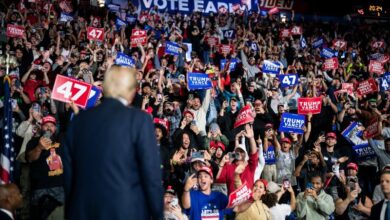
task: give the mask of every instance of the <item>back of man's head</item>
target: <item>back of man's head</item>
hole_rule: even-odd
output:
[[[130,102],[131,102],[136,90],[137,83],[136,78],[136,71],[127,67],[115,66],[115,65],[106,71],[103,86],[104,97],[119,98],[123,98]]]
[[[5,210],[13,211],[18,208],[21,207],[22,201],[22,197],[20,193],[19,188],[14,184],[6,184],[4,185],[0,185],[0,208],[7,209]]]

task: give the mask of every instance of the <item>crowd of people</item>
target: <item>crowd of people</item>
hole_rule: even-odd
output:
[[[164,194],[164,219],[257,219],[261,220],[300,219],[390,219],[390,212],[385,212],[390,192],[390,92],[381,86],[386,77],[390,64],[384,59],[390,55],[388,22],[368,24],[361,20],[354,20],[341,24],[335,22],[309,21],[292,17],[282,21],[278,15],[260,14],[257,10],[203,14],[197,11],[189,14],[169,13],[154,8],[141,12],[129,2],[129,9],[113,12],[107,9],[96,14],[78,10],[67,1],[22,2],[0,10],[1,25],[4,29],[9,24],[22,26],[26,29],[23,38],[9,37],[0,44],[0,53],[16,56],[17,65],[12,67],[9,74],[13,116],[13,136],[15,153],[13,179],[16,184],[0,186],[0,210],[7,210],[11,220],[15,209],[16,219],[63,219],[63,207],[65,200],[62,159],[63,153],[62,141],[69,124],[83,110],[73,102],[66,103],[52,99],[51,93],[57,76],[61,75],[73,78],[101,88],[106,71],[116,64],[116,57],[119,52],[133,58],[137,75],[138,89],[131,106],[142,110],[154,119],[156,137],[161,160],[162,184],[166,190]],[[321,98],[322,106],[319,113],[305,113],[305,123],[300,133],[279,131],[283,113],[299,114],[298,98]],[[212,85],[209,89],[188,90],[188,73],[200,73],[208,76]],[[323,47],[333,50],[339,66],[330,70],[324,68]],[[147,44],[132,45],[130,37],[133,29],[147,30]],[[100,42],[87,40],[87,27],[105,28],[104,40]],[[252,192],[248,198],[235,205],[229,196],[246,187]],[[359,85],[370,78],[375,80],[377,89],[368,94],[358,92]],[[295,84],[283,86],[278,75],[295,74],[300,78]],[[374,73],[369,67],[370,61],[382,58],[383,73]],[[302,34],[283,37],[279,32],[295,26],[302,27]],[[280,68],[278,73],[272,74],[263,71],[265,61],[271,61]],[[175,42],[180,48],[177,55],[166,54],[166,42]],[[125,25],[117,26],[116,19],[124,15],[135,19],[128,19]],[[4,88],[1,84],[0,112],[4,109]],[[348,136],[344,134],[355,122],[357,131]],[[73,12],[72,19],[60,19],[63,12]],[[251,120],[237,127],[235,123],[243,117]],[[334,40],[346,41],[345,47],[334,46]],[[1,83],[6,76],[4,64],[0,70]],[[221,51],[219,45],[230,45],[230,52]],[[374,47],[372,42],[383,41],[383,46]],[[324,40],[320,46],[313,46],[317,39]],[[347,91],[343,86],[349,83],[353,86]],[[105,97],[101,96],[95,105],[99,105]],[[249,110],[250,114],[242,115],[243,110]],[[224,34],[232,29],[234,34]],[[227,61],[221,68],[221,60]],[[368,135],[368,130],[376,133]]]

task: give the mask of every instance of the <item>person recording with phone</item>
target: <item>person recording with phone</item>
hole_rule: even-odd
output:
[[[360,186],[359,181],[357,176],[358,170],[358,165],[354,163],[349,163],[347,166],[347,176],[343,178],[343,183],[344,189],[342,193],[340,198],[335,201],[335,211],[336,215],[338,215],[337,219],[343,220],[354,219],[361,220],[365,219],[369,219],[371,212],[371,208],[373,204],[372,200],[371,200]]]
[[[310,181],[307,186],[305,191],[298,194],[297,199],[297,209],[296,211],[298,219],[302,219],[325,220],[329,219],[329,216],[334,212],[335,208],[334,202],[332,197],[324,191],[324,179],[322,175],[317,173],[312,173],[310,179]]]
[[[64,203],[63,174],[63,166],[62,162],[63,152],[63,148],[60,142],[59,136],[57,134],[56,119],[52,116],[49,115],[42,118],[41,125],[41,134],[39,137],[35,137],[30,140],[27,145],[25,154],[27,163],[30,163],[30,174],[32,195],[31,200],[31,212],[34,219],[46,219],[50,213],[52,213],[56,208]]]
[[[247,123],[245,126],[245,130],[243,130],[236,135],[236,145],[235,149],[233,153],[225,155],[223,159],[219,164],[219,169],[218,173],[216,177],[217,183],[227,183],[228,193],[229,194],[235,190],[234,181],[234,171],[239,164],[244,164],[245,168],[240,177],[242,182],[246,181],[249,185],[253,185],[254,181],[254,176],[256,168],[258,164],[258,160],[257,145],[254,136],[253,127]],[[245,139],[249,139],[249,145],[250,153],[248,154],[245,143]]]
[[[50,82],[48,76],[48,71],[42,71],[42,66],[34,64],[32,64],[30,69],[25,73],[21,79],[21,83],[23,83],[24,87],[24,91],[32,102],[36,101],[37,97],[35,96],[35,92],[36,88],[43,86],[48,86]]]
[[[188,220],[188,217],[183,213],[176,193],[172,186],[168,186],[164,194],[164,215],[163,220]]]

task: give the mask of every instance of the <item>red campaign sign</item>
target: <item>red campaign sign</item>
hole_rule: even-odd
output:
[[[353,94],[354,86],[353,88],[353,83],[342,83],[342,90],[346,90],[349,95],[352,95]]]
[[[369,67],[369,72],[375,73],[379,75],[379,74],[383,74],[384,72],[384,68],[381,62],[376,61],[372,60],[370,60]]]
[[[383,55],[381,56],[376,60],[382,64],[384,64],[388,62],[390,58],[389,55]]]
[[[21,38],[23,37],[25,32],[25,28],[22,26],[15,25],[9,24],[8,23],[7,28],[6,36],[9,37]]]
[[[343,49],[345,49],[347,45],[347,42],[343,40],[336,40],[333,42],[333,46],[336,48]]]
[[[276,7],[272,8],[271,10],[269,10],[268,14],[271,15],[275,14],[279,12],[279,9]]]
[[[358,87],[357,90],[358,94],[362,96],[365,95],[379,91],[378,90],[378,88],[376,82],[373,78],[370,78],[370,79],[360,82]]]
[[[75,104],[83,108],[85,108],[87,104],[90,92],[91,92],[92,86],[92,85],[78,80],[60,75],[57,75],[54,86],[52,92],[51,98],[59,101],[68,103],[73,100]]]
[[[229,195],[229,200],[227,208],[232,208],[244,203],[245,202],[249,200],[252,196],[252,193],[251,188],[246,182],[234,191]]]
[[[98,41],[102,42],[104,39],[104,28],[98,28],[92,27],[88,27],[87,30],[87,38],[90,40],[94,41]]]
[[[384,48],[384,41],[376,41],[371,44],[372,48]]]
[[[291,29],[282,29],[280,32],[280,38],[285,38],[290,36],[291,35],[290,30]]]
[[[131,47],[137,47],[138,44],[145,45],[146,45],[147,41],[147,34],[146,30],[138,30],[134,29],[132,30],[131,41]]]
[[[298,98],[298,114],[307,114],[311,113],[314,114],[318,114],[321,112],[322,106],[322,98],[320,97],[316,97],[314,98]]]
[[[231,45],[227,44],[221,44],[219,48],[219,53],[222,54],[228,54],[233,52],[234,50],[234,49]]]
[[[333,57],[333,58],[326,59],[323,65],[323,70],[327,71],[328,70],[337,69],[339,65],[339,63],[337,57]]]
[[[302,35],[303,34],[302,27],[298,26],[293,26],[295,27],[292,27],[290,31],[292,35]]]
[[[379,122],[377,118],[376,118],[372,120],[371,120],[369,124],[365,129],[364,133],[363,133],[365,138],[367,139],[370,138],[374,137],[378,135],[379,135]]]
[[[234,124],[234,128],[236,128],[242,125],[253,122],[254,120],[253,116],[252,115],[252,110],[250,106],[248,105],[244,107],[243,107],[240,111],[238,115]]]
[[[216,37],[207,37],[206,40],[207,44],[211,47],[218,45],[218,38]]]

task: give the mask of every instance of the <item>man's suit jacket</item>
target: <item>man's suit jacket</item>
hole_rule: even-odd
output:
[[[5,211],[0,210],[0,220],[13,220],[9,215],[4,212]]]
[[[163,211],[163,193],[160,162],[153,124],[150,116],[138,109],[126,107],[120,101],[110,98],[104,99],[101,105],[81,113],[73,119],[67,132],[64,144],[64,177],[66,197],[66,215],[69,220],[95,220],[140,219],[161,219]]]
[[[384,201],[385,200],[381,200],[380,202],[373,206],[372,205],[370,219],[373,220],[380,220],[380,216],[382,208]]]

